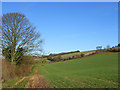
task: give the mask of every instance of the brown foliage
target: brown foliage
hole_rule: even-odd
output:
[[[9,62],[5,60],[2,60],[2,79],[6,80],[4,81],[9,80],[15,77],[16,76],[15,73],[15,66],[14,66]]]
[[[24,57],[24,58],[21,64],[17,65],[14,65],[9,62],[6,60],[2,60],[2,79],[5,81],[13,79],[17,77],[22,77],[20,76],[28,75],[32,68],[34,61],[33,63],[33,58],[28,56]]]

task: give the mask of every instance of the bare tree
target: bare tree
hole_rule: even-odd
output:
[[[110,45],[107,45],[106,48],[109,49],[110,47]]]
[[[97,50],[101,50],[102,48],[102,46],[97,46],[96,48]]]
[[[3,51],[5,55],[10,55],[10,58],[9,59],[11,62],[16,64],[17,63],[21,60],[22,56],[22,55],[29,54],[34,54],[32,53],[37,54],[34,52],[40,53],[42,49],[41,50],[40,44],[41,46],[42,40],[41,41],[39,32],[35,32],[35,27],[31,25],[29,21],[24,14],[18,13],[7,13],[2,16],[2,45]]]

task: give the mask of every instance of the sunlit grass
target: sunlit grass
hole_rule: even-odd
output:
[[[94,55],[79,59],[76,59],[68,61],[54,63],[41,65],[38,65],[40,74],[45,76],[48,80],[49,84],[52,89],[52,87],[61,88],[68,88],[66,87],[72,88],[76,87],[81,88],[85,87],[88,88],[117,88],[118,84],[118,53],[100,53],[102,54],[98,54]]]

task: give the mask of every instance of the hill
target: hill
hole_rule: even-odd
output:
[[[40,69],[39,70],[40,75],[44,75],[48,81],[51,88],[55,87],[56,88],[85,88],[117,88],[118,84],[118,53],[112,53],[108,52],[106,53],[102,53],[98,54],[83,58],[79,59],[76,59],[68,61],[61,62],[55,63],[46,64],[42,65],[38,65],[36,66]]]
[[[86,55],[88,55],[81,58],[73,59],[72,59],[68,61],[65,60],[64,62],[55,62],[53,63],[45,58],[34,58],[34,59],[36,62],[32,68],[27,75],[19,77],[17,77],[8,81],[6,81],[3,83],[3,87],[6,88],[11,87],[24,88],[30,86],[31,89],[33,87],[29,85],[34,85],[32,84],[37,83],[38,79],[43,80],[44,82],[44,84],[43,89],[47,84],[47,87],[54,88],[117,88],[118,86],[118,52],[114,52],[110,50],[97,50],[99,51],[94,51],[78,52],[61,55],[57,55],[65,58],[73,55],[74,56],[82,54]],[[30,83],[31,82],[31,78],[34,82]],[[7,68],[6,71],[8,71]],[[17,71],[19,70],[17,69],[16,69]],[[9,72],[12,73],[12,72],[13,71]],[[6,75],[5,72],[4,75]],[[41,87],[40,84],[39,87]],[[37,72],[36,74],[34,73]],[[43,81],[39,82],[40,83]],[[55,55],[54,57],[56,57]],[[95,54],[92,54],[93,53]]]

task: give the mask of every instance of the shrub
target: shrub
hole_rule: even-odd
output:
[[[81,57],[84,57],[86,55],[82,54],[81,53]]]
[[[18,64],[23,58],[23,53],[24,49],[22,48],[18,48],[15,54],[15,61],[16,59],[15,64]],[[12,58],[11,54],[11,50],[10,47],[6,47],[8,48],[4,48],[2,51],[3,55],[5,58],[7,60],[11,62],[11,58]]]
[[[6,81],[9,80],[10,80],[15,77],[16,77],[15,70],[15,66],[14,66],[9,62],[6,60],[2,60],[2,79]]]
[[[56,61],[60,61],[61,60],[61,56],[59,55],[55,57],[54,60]]]
[[[72,59],[76,58],[74,57],[76,56],[72,56]]]
[[[52,60],[52,56],[48,56],[47,58],[48,60]]]
[[[14,65],[9,62],[6,60],[2,60],[2,76],[3,80],[7,81],[15,78],[18,77],[26,75],[28,75],[32,68],[34,61],[34,59],[30,56],[25,56],[21,62],[22,63],[17,64],[19,65]]]

